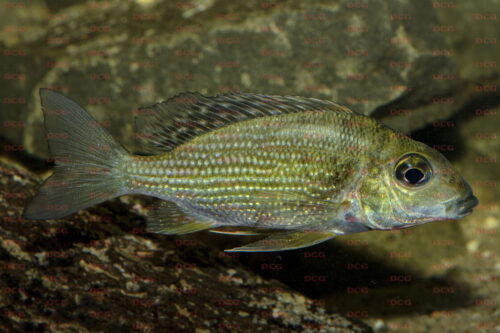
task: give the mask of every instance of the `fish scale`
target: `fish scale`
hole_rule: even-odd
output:
[[[352,175],[349,170],[356,167],[356,153],[349,161],[339,159],[340,152],[346,146],[358,144],[359,140],[345,140],[339,146],[338,141],[349,131],[353,132],[359,129],[352,126],[346,129],[338,120],[343,114],[316,112],[300,118],[297,114],[274,116],[274,119],[262,118],[235,124],[197,138],[164,155],[149,157],[142,157],[133,161],[131,169],[141,170],[141,174],[126,173],[133,184],[128,183],[131,192],[138,188],[141,194],[153,195],[169,201],[189,196],[190,208],[205,216],[215,217],[223,223],[230,225],[241,222],[241,211],[247,211],[249,204],[260,205],[259,199],[252,196],[254,192],[263,190],[267,192],[296,192],[311,198],[329,199],[335,202],[340,202],[346,188],[340,180],[351,181]],[[222,218],[217,212],[223,203],[233,208],[232,214],[226,212]],[[164,170],[165,160],[173,160],[168,177],[163,171],[158,175],[157,170]],[[201,177],[202,171],[207,169],[212,171],[210,176]],[[205,152],[204,160],[205,164],[200,163],[199,151]],[[220,142],[221,139],[231,138],[233,142]],[[276,132],[268,132],[267,127],[273,128]],[[352,132],[349,138],[357,137]],[[237,136],[233,133],[245,133]]]
[[[460,218],[470,213],[477,202],[470,187],[441,154],[427,146],[403,136],[369,118],[355,113],[336,103],[312,98],[236,93],[207,97],[197,93],[185,93],[149,107],[140,109],[137,134],[152,156],[131,155],[79,105],[55,92],[43,88],[40,93],[47,132],[63,133],[63,136],[47,136],[50,150],[57,157],[53,175],[43,184],[37,195],[25,210],[24,217],[31,219],[58,218],[123,194],[144,194],[161,199],[148,217],[148,231],[171,235],[204,230],[240,235],[278,231],[261,240],[229,251],[279,251],[310,246],[330,239],[336,235],[356,233],[376,229],[396,229],[448,218]]]

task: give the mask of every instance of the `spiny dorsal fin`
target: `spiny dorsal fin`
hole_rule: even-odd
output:
[[[190,140],[195,137],[210,131],[241,121],[266,116],[312,111],[320,111],[353,112],[347,108],[334,102],[305,97],[275,96],[244,93],[230,93],[211,97],[207,97],[195,92],[189,92],[180,94],[165,101],[148,107],[140,108],[138,117],[136,119],[136,131],[148,153],[158,154],[173,150],[177,146]]]

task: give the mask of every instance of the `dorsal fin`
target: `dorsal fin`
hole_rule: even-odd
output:
[[[139,109],[139,114],[136,119],[136,132],[143,143],[146,151],[155,154],[161,154],[172,150],[177,146],[190,140],[195,137],[210,131],[241,121],[266,116],[311,111],[322,111],[353,112],[347,108],[334,102],[304,97],[274,96],[244,93],[232,93],[208,97],[202,95],[196,92],[183,93],[157,104]]]

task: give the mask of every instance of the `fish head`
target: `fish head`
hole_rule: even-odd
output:
[[[439,220],[456,219],[469,215],[474,207],[478,204],[478,200],[474,195],[470,186],[459,173],[441,153],[424,144],[407,138],[392,141],[378,159],[382,166],[374,169],[379,181],[375,181],[373,175],[369,176],[370,180],[363,180],[360,197],[364,212],[370,226],[377,229],[394,229],[408,227]]]

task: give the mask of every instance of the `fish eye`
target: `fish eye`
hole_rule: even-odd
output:
[[[432,175],[432,169],[429,162],[421,155],[412,153],[402,156],[398,162],[395,167],[395,175],[397,180],[402,184],[409,187],[417,187],[425,184],[431,179]]]

